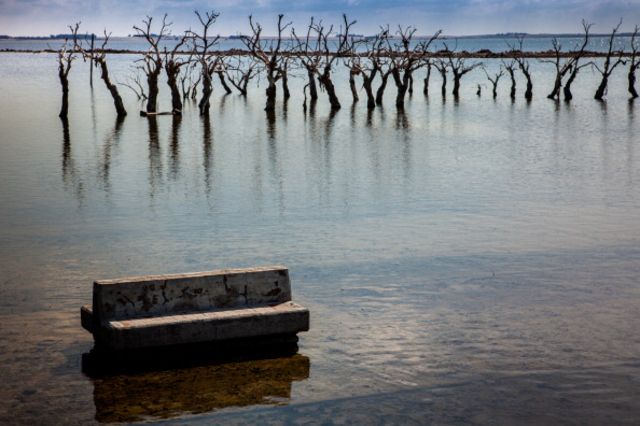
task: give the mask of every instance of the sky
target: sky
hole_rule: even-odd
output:
[[[196,0],[0,0],[0,34],[44,36],[68,32],[68,25],[82,21],[81,32],[94,32],[100,34],[105,28],[115,36],[133,34],[132,25],[138,25],[145,16],[150,15],[160,19],[165,12],[173,23],[173,34],[179,34],[188,29],[197,29],[198,25],[193,10],[213,10],[222,13],[213,30],[214,34],[229,35],[248,32],[248,15],[252,14],[263,25],[265,35],[273,34],[278,13],[282,13],[298,28],[303,28],[311,16],[339,25],[342,12],[358,22],[352,32],[362,34],[374,34],[381,25],[414,25],[420,34],[431,34],[441,28],[445,34],[458,35],[488,34],[508,32],[551,33],[581,32],[581,19],[595,23],[593,31],[597,33],[608,32],[624,16],[622,31],[631,31],[636,24],[640,25],[640,0],[409,0],[399,1],[367,0],[220,0],[213,2]]]

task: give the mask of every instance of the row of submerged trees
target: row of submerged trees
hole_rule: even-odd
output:
[[[365,38],[352,36],[351,30],[357,21],[350,21],[345,14],[340,26],[326,25],[312,17],[303,34],[297,32],[290,22],[285,22],[282,15],[278,15],[276,36],[265,38],[262,26],[249,15],[250,35],[239,37],[246,49],[221,52],[215,50],[220,36],[212,36],[212,29],[219,16],[216,12],[196,13],[199,29],[185,31],[170,50],[162,45],[170,35],[171,24],[165,15],[157,25],[151,16],[143,20],[142,25],[133,27],[138,36],[147,41],[148,48],[136,62],[139,75],[122,85],[133,90],[146,105],[140,115],[181,114],[185,99],[198,100],[199,114],[209,114],[214,77],[218,79],[224,90],[230,94],[233,88],[246,97],[250,81],[256,78],[266,80],[266,111],[275,111],[278,85],[282,88],[284,101],[290,99],[289,72],[300,69],[306,76],[303,108],[316,103],[320,90],[326,93],[332,110],[341,109],[341,102],[333,81],[334,73],[343,65],[348,72],[351,95],[353,102],[359,101],[358,78],[365,93],[367,108],[373,109],[381,105],[390,78],[396,88],[395,106],[399,109],[404,108],[406,94],[414,92],[414,76],[417,69],[426,69],[422,92],[428,97],[432,70],[441,74],[441,95],[446,97],[449,74],[452,78],[452,95],[458,99],[462,77],[477,68],[483,68],[495,98],[500,79],[507,74],[510,79],[510,98],[516,98],[516,74],[521,74],[526,82],[524,98],[531,101],[533,94],[530,61],[536,57],[555,66],[555,79],[548,99],[560,99],[561,90],[566,100],[572,100],[571,87],[581,69],[589,66],[601,74],[600,83],[594,95],[595,99],[602,100],[606,93],[609,78],[616,67],[628,64],[628,90],[632,98],[639,97],[635,87],[636,72],[640,66],[640,48],[637,37],[640,29],[636,26],[631,37],[631,51],[614,50],[614,41],[621,24],[617,25],[609,35],[607,52],[594,53],[587,50],[592,25],[583,21],[583,35],[581,43],[571,52],[563,51],[558,39],[552,39],[552,51],[531,53],[523,50],[524,38],[519,38],[517,44],[510,44],[507,52],[498,54],[488,53],[502,60],[498,72],[490,74],[481,61],[470,62],[469,53],[458,52],[443,41],[444,49],[433,51],[432,46],[441,34],[440,30],[428,38],[416,38],[416,28],[399,26],[393,34],[387,25],[374,36]],[[79,23],[71,27],[72,42],[67,41],[58,52],[59,77],[62,87],[62,106],[59,117],[66,118],[68,113],[69,72],[75,58],[80,57],[100,70],[100,76],[112,96],[117,115],[122,119],[127,113],[117,86],[111,81],[106,57],[109,35],[105,30],[100,49],[86,48],[87,36],[79,35]],[[172,112],[160,113],[157,108],[160,79],[164,71],[171,92]],[[602,64],[588,59],[602,56]]]

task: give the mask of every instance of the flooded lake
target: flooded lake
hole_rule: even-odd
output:
[[[463,78],[460,101],[440,97],[438,76],[433,75],[429,99],[422,96],[422,69],[404,113],[396,112],[391,81],[383,106],[368,114],[364,97],[352,107],[345,66],[338,66],[336,81],[343,108],[332,114],[324,92],[315,110],[302,111],[302,78],[291,78],[292,99],[283,105],[279,87],[276,117],[269,119],[263,111],[265,82],[250,86],[249,96],[224,95],[216,79],[210,118],[201,119],[195,103],[187,102],[182,117],[141,118],[134,93],[121,88],[130,115],[117,123],[110,96],[98,78],[89,89],[88,65],[77,59],[72,70],[68,127],[58,119],[60,95],[55,55],[3,53],[0,62],[0,423],[60,424],[153,421],[175,424],[386,423],[637,424],[640,412],[640,103],[627,102],[625,68],[612,75],[606,103],[592,100],[600,76],[585,68],[574,83],[572,104],[545,99],[553,83],[552,65],[533,62],[534,100],[527,104],[521,96],[525,81],[518,81],[518,99],[510,101],[506,76],[494,101],[484,73],[478,69]],[[130,275],[183,272],[281,263],[290,269],[294,299],[311,310],[311,330],[300,334],[299,352],[292,356],[188,366],[175,370],[93,375],[83,372],[83,356],[93,348],[92,336],[80,327],[79,307],[91,302],[92,280]],[[124,82],[137,56],[110,56],[113,78]],[[168,87],[162,82],[160,110],[170,110]],[[496,70],[500,62],[487,60],[488,71]],[[485,84],[481,98],[474,94],[478,83]]]

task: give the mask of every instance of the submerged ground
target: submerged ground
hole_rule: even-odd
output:
[[[636,423],[640,413],[637,390],[640,386],[640,210],[639,105],[627,102],[623,72],[614,74],[606,103],[592,101],[597,76],[585,70],[574,87],[575,103],[556,103],[543,98],[553,79],[548,66],[534,64],[534,101],[509,101],[506,83],[496,99],[475,96],[476,83],[486,84],[481,71],[464,78],[461,101],[441,100],[436,77],[428,100],[417,89],[403,115],[396,112],[390,90],[385,107],[368,114],[363,101],[351,108],[346,80],[338,82],[344,108],[332,115],[323,97],[314,113],[301,111],[301,79],[292,80],[293,99],[270,121],[262,111],[264,85],[253,89],[248,99],[215,91],[210,120],[201,120],[195,105],[187,104],[181,121],[165,115],[152,122],[137,116],[137,101],[127,92],[128,118],[117,124],[108,93],[98,80],[90,91],[86,65],[78,61],[72,73],[71,106],[68,133],[57,117],[59,94],[54,55],[4,54],[0,57],[0,297],[0,423],[62,423],[159,421],[239,424],[263,422],[372,423]],[[294,298],[312,310],[311,331],[302,335],[298,356],[186,368],[174,371],[90,377],[82,373],[82,355],[92,348],[91,336],[79,327],[79,307],[91,301],[91,280],[134,274],[182,272],[275,263],[290,267]],[[123,81],[133,58],[123,54],[113,59],[114,75]]]

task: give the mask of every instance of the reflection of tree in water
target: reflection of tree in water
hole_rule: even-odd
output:
[[[179,174],[179,157],[180,151],[179,140],[179,136],[182,119],[182,116],[178,114],[174,114],[172,117],[172,126],[170,140],[170,176],[174,181]]]
[[[351,129],[352,131],[355,130],[356,126],[356,106],[357,104],[355,102],[351,104],[350,111],[350,119]]]
[[[276,135],[276,116],[275,111],[266,111],[267,129],[267,136],[270,142],[271,142],[275,141]]]
[[[70,132],[68,119],[64,118],[61,119],[63,130],[62,170],[62,177],[64,185],[67,190],[71,189],[81,207],[84,199],[84,185],[79,175],[78,175],[72,155],[72,150]]]
[[[374,110],[372,109],[367,109],[366,118],[366,127],[371,128],[373,123],[372,119]]]
[[[282,116],[283,122],[286,122],[288,118],[288,102],[284,102],[283,104],[282,111]]]
[[[396,120],[395,127],[399,132],[401,137],[402,147],[403,170],[405,181],[410,177],[411,171],[411,153],[412,149],[410,129],[410,122],[406,112],[402,109],[398,109],[396,112]]]
[[[210,116],[206,114],[202,116],[203,145],[203,164],[205,184],[206,192],[208,196],[210,194],[211,186],[211,164],[214,154],[213,149]]]
[[[628,113],[627,130],[627,154],[626,158],[627,168],[627,181],[630,188],[634,179],[634,175],[636,171],[633,165],[634,163],[634,150],[637,138],[636,133],[633,129],[634,119],[634,109],[635,99],[631,98],[628,102]]]
[[[279,159],[278,152],[277,129],[276,116],[274,111],[266,111],[267,123],[268,151],[268,155],[271,177],[277,187],[279,208],[281,214],[284,210],[284,196],[282,170]],[[285,104],[285,110],[286,108],[286,102]]]
[[[334,125],[334,121],[338,110],[334,109],[331,109],[328,117],[324,123],[324,135],[322,147],[323,151],[324,172],[327,188],[329,190],[332,186],[332,148],[331,144],[333,136]]]
[[[105,191],[109,192],[111,187],[110,182],[110,174],[112,155],[113,148],[118,145],[122,128],[124,121],[124,117],[117,117],[113,130],[107,135],[103,148],[101,163],[99,166],[99,176],[102,182],[103,187]]]
[[[160,155],[161,151],[159,140],[158,124],[155,116],[147,116],[149,139],[149,173],[150,195],[152,198],[155,194],[156,186],[162,178],[162,164]]]

